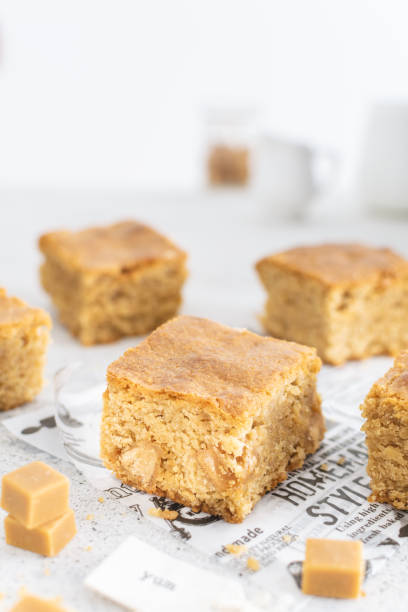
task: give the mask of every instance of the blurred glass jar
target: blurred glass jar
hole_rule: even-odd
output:
[[[250,184],[252,176],[253,153],[256,133],[255,113],[252,109],[235,107],[227,108],[215,107],[209,109],[205,112],[204,157],[206,176],[206,184],[211,187],[246,187]]]

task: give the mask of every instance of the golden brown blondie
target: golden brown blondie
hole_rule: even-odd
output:
[[[316,451],[324,432],[324,423],[320,407],[320,398],[316,391],[316,377],[321,364],[315,349],[270,338],[265,338],[244,330],[236,330],[205,319],[183,316],[164,324],[136,347],[129,350],[108,367],[101,435],[101,453],[106,466],[125,482],[143,490],[222,517],[229,522],[241,522],[263,495],[287,477],[287,471],[301,467],[307,454]]]
[[[88,345],[113,341],[123,336],[145,334],[176,314],[181,302],[181,290],[187,274],[185,263],[187,255],[169,240],[150,228],[134,221],[127,221],[104,227],[95,227],[76,232],[58,231],[40,236],[39,245],[46,258],[41,270],[42,284],[51,297],[59,313],[60,320],[83,344]]]
[[[7,296],[6,291],[0,287],[0,410],[7,410],[32,400],[39,392],[43,385],[43,371],[51,321],[49,315],[40,308],[32,308],[20,299]]]
[[[400,509],[408,509],[408,448],[407,444],[408,436],[408,351],[403,351],[396,357],[393,367],[373,385],[362,406],[362,413],[366,420],[362,428],[366,435],[366,441],[368,449],[368,463],[367,472],[371,479],[372,494],[369,501],[387,502]]]
[[[408,262],[388,249],[370,247],[357,244],[326,244],[317,246],[299,247],[264,258],[255,265],[268,294],[263,322],[266,330],[274,336],[316,347],[321,358],[328,363],[340,364],[350,359],[359,359],[378,354],[396,354],[401,350],[408,347]]]

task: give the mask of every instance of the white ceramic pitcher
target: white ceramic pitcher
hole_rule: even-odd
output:
[[[312,199],[328,190],[332,184],[335,173],[338,166],[338,157],[334,152],[316,149],[310,146],[268,135],[260,138],[256,151],[255,176],[254,180],[256,193],[262,204],[273,216],[295,217],[303,215]]]

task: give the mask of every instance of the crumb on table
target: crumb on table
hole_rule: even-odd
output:
[[[88,520],[89,521],[94,519],[94,515],[95,514],[91,513],[86,516],[86,520]]]
[[[167,510],[160,510],[162,509],[151,507],[153,508],[149,508],[148,513],[151,516],[164,519],[167,520],[174,520],[178,517],[178,513],[177,511]]]
[[[342,465],[345,463],[346,458],[343,456],[342,456],[337,460],[337,464]]]
[[[247,551],[247,547],[245,545],[227,544],[225,547],[226,551],[231,554],[234,555],[238,556],[242,554]]]
[[[259,571],[260,567],[260,563],[259,562],[256,558],[252,557],[248,557],[247,562],[247,568],[255,572],[255,571]]]
[[[327,463],[323,463],[320,467],[320,469],[324,471],[328,471],[328,465]]]
[[[293,536],[289,534],[286,534],[282,536],[282,540],[286,543],[291,543],[293,539]]]
[[[89,545],[84,549],[88,552],[92,550],[92,546],[90,545]]]
[[[106,500],[102,497],[99,497],[97,501],[101,503],[102,503]]]

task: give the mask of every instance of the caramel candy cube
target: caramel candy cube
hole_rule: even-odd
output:
[[[360,596],[362,582],[364,574],[363,546],[361,541],[344,541],[324,539],[307,539],[306,544],[306,554],[303,568],[302,591],[306,594],[325,597],[348,598],[356,598]]]
[[[69,482],[67,478],[41,461],[30,463],[3,476],[2,484],[1,507],[8,512],[28,529],[32,529],[65,514],[69,509]]]
[[[4,523],[6,539],[7,544],[11,545],[40,554],[51,557],[59,553],[74,536],[77,532],[74,514],[71,508],[69,511],[61,516],[38,527],[29,529],[9,514],[5,519]]]
[[[20,599],[17,603],[9,612],[67,612],[65,608],[61,607],[59,603],[59,599],[48,599],[46,600],[33,595],[27,594],[23,594]]]

